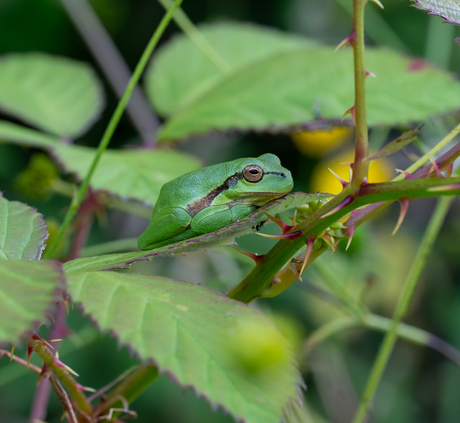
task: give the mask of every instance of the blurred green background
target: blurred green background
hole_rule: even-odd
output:
[[[304,279],[275,299],[261,301],[256,306],[271,316],[294,345],[307,386],[304,408],[292,416],[292,422],[350,422],[382,338],[380,333],[359,329],[339,333],[306,355],[303,346],[304,338],[340,313],[315,287],[322,287],[330,272],[350,291],[359,293],[373,312],[391,317],[400,290],[434,204],[433,199],[412,204],[407,220],[396,236],[390,237],[399,210],[395,207],[360,228],[348,252],[326,253],[305,275]],[[371,417],[372,422],[458,422],[460,418],[460,369],[431,349],[399,341],[377,395]],[[39,51],[72,58],[90,63],[104,82],[107,101],[106,109],[101,118],[78,143],[96,146],[118,100],[59,0],[1,0],[0,5],[0,53]],[[335,46],[350,33],[352,0],[184,0],[183,8],[194,23],[234,20],[251,22],[300,34]],[[406,322],[435,334],[460,349],[460,247],[459,205],[455,204],[436,244]],[[405,54],[422,57],[458,75],[460,67],[460,46],[453,41],[460,33],[458,29],[411,7],[411,1],[385,0],[383,11],[371,4],[366,10],[367,43],[395,49]],[[326,152],[307,151],[286,135],[215,135],[192,139],[178,146],[202,159],[205,164],[271,152],[277,154],[294,175],[295,189],[306,191],[322,188],[310,185],[312,176],[333,155],[352,147],[350,138]],[[62,360],[80,374],[79,383],[98,389],[137,362],[127,349],[121,347],[107,334],[101,336],[77,310],[71,310],[68,321],[72,331],[64,342],[60,352]],[[163,8],[153,0],[94,0],[90,3],[131,69],[135,66],[151,34],[163,15]],[[241,279],[249,270],[250,264],[223,250],[137,264],[132,271],[160,274],[209,286],[224,291]],[[131,406],[139,415],[138,422],[229,422],[234,420],[219,410],[213,412],[204,399],[197,399],[192,391],[180,388],[164,375]],[[61,219],[70,199],[57,195],[35,198],[17,182],[36,152],[0,143],[0,189],[8,199],[23,201],[37,208],[47,218]],[[26,422],[33,398],[37,376],[4,358],[0,363],[0,423]],[[97,244],[113,239],[138,236],[148,221],[110,210],[94,226],[88,244]],[[426,146],[437,143],[455,123],[455,117],[426,121],[421,137]],[[125,115],[110,146],[121,147],[141,143],[131,122]],[[246,248],[259,252],[267,250],[273,243],[251,236],[238,241]],[[397,134],[382,127],[371,131],[371,144],[380,145]],[[56,422],[60,420],[61,406],[52,393],[47,421]],[[400,154],[388,166],[402,169],[410,163],[410,156]],[[171,23],[162,41],[166,41],[179,30]],[[19,345],[18,354],[25,357],[25,349]],[[420,151],[413,147],[410,152],[415,155]],[[47,328],[40,328],[43,337]]]

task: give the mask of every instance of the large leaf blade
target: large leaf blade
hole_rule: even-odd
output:
[[[141,202],[152,205],[156,202],[161,188],[163,184],[185,173],[201,167],[199,161],[192,156],[178,151],[161,149],[149,150],[108,150],[104,153],[92,178],[91,183],[92,189],[101,190],[125,199],[135,199]],[[96,153],[95,149],[76,145],[60,143],[57,137],[46,134],[8,122],[0,122],[0,138],[21,145],[47,149],[66,172],[73,173],[80,181],[85,178]]]
[[[99,115],[103,107],[103,93],[99,82],[93,70],[85,64],[64,58],[55,57],[39,53],[28,53],[26,54],[11,54],[0,59],[0,108],[11,115],[48,132],[60,136],[73,138],[83,133],[95,120]]]
[[[313,128],[321,124],[339,123],[344,112],[353,105],[353,68],[351,52],[346,50],[336,52],[330,47],[319,47],[288,52],[271,57],[238,71],[204,93],[192,103],[176,111],[160,132],[159,139],[164,141],[182,138],[215,130],[222,131],[236,130],[245,131],[275,131],[290,132],[299,128]],[[446,72],[431,67],[427,64],[387,50],[368,48],[366,52],[366,68],[376,74],[377,78],[367,78],[367,115],[369,125],[405,125],[409,123],[422,121],[432,116],[460,110],[460,84]]]
[[[43,216],[34,209],[22,203],[15,201],[9,201],[3,197],[0,192],[0,259],[12,260],[17,259],[23,259],[36,260],[40,258],[45,245],[44,243],[48,236],[46,226],[44,222]]]
[[[34,328],[34,323],[40,323],[46,320],[48,312],[57,299],[57,292],[62,286],[62,273],[60,264],[56,262],[31,260],[0,260],[0,342],[7,342],[16,343],[25,332]]]
[[[279,422],[283,413],[297,396],[298,386],[301,382],[287,342],[264,316],[244,304],[237,302],[217,293],[195,285],[156,277],[123,274],[112,272],[79,272],[68,276],[69,291],[74,301],[82,303],[85,312],[93,318],[101,329],[114,331],[122,344],[129,345],[143,360],[153,360],[161,370],[169,373],[183,386],[191,386],[200,394],[205,395],[212,404],[221,405],[236,417],[250,423],[267,422]],[[272,342],[279,353],[251,373],[233,352],[243,338],[247,343],[246,348],[253,349],[261,348],[257,341],[246,337],[245,325],[252,325],[257,331]]]
[[[272,29],[245,23],[228,23],[200,25],[200,34],[216,50],[228,67],[224,70],[220,69],[206,57],[188,37],[178,36],[159,49],[155,54],[155,59],[146,71],[146,91],[156,110],[163,115],[170,115],[191,102],[205,92],[218,84],[227,77],[242,68],[282,52],[313,44],[313,42],[302,37]]]
[[[91,186],[96,190],[102,190],[116,195],[124,199],[133,199],[153,205],[157,201],[161,188],[165,183],[199,167],[199,161],[188,154],[173,150],[164,150],[160,149],[150,150],[108,150],[103,155],[91,181]],[[76,174],[77,178],[81,180],[85,177],[95,154],[95,149],[79,146],[72,146],[60,144],[54,148],[54,155],[67,171]]]
[[[446,23],[454,23],[460,25],[460,0],[415,0],[415,7],[432,15],[436,15],[440,16],[445,19]]]

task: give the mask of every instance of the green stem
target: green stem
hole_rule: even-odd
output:
[[[392,327],[392,320],[385,317],[369,313],[361,319],[346,317],[340,317],[324,325],[310,335],[305,342],[303,348],[303,353],[305,356],[319,344],[335,334],[350,329],[364,327],[383,332],[388,332]],[[417,328],[407,324],[401,323],[397,328],[397,336],[402,339],[417,345],[421,345],[435,350],[450,360],[458,366],[460,366],[460,352],[452,346],[430,333],[422,329]]]
[[[174,14],[174,20],[180,28],[201,51],[209,60],[222,74],[226,75],[231,74],[232,68],[196,27],[181,8]],[[160,3],[166,10],[171,7],[172,0],[159,0]]]
[[[364,64],[364,11],[367,0],[353,0],[353,31],[351,36],[351,45],[353,46],[354,60],[354,74],[355,96],[354,112],[355,124],[355,157],[353,165],[353,175],[351,183],[356,190],[366,178],[367,180],[369,163],[366,159],[369,154],[368,135],[366,112],[365,81],[366,77],[366,72]]]
[[[144,51],[136,67],[124,93],[116,108],[108,125],[104,133],[92,163],[88,172],[75,197],[53,242],[45,252],[44,258],[51,258],[75,216],[85,196],[91,180],[102,155],[107,148],[125,109],[129,99],[145,68],[151,55],[164,31],[171,20],[175,10],[179,7],[183,0],[175,0],[174,4],[165,15],[156,29]]]
[[[56,358],[45,344],[40,340],[34,340],[32,339],[28,341],[28,345],[40,356],[46,366],[46,370],[51,372],[58,377],[61,382],[68,392],[73,401],[77,406],[78,411],[84,416],[90,416],[92,412],[92,408],[91,405],[83,393],[79,388],[77,383],[73,377],[69,373],[66,369],[57,364]],[[89,417],[84,420],[89,422]]]
[[[365,185],[353,194],[349,186],[320,209],[315,212],[307,219],[292,229],[292,233],[301,231],[300,235],[291,239],[282,239],[261,259],[247,276],[227,294],[230,298],[247,303],[263,296],[263,293],[269,290],[272,281],[280,269],[295,255],[297,251],[304,247],[307,237],[320,235],[332,224],[352,211],[368,204],[397,199],[406,197],[410,199],[433,196],[448,195],[460,195],[460,177],[442,179],[434,178],[411,180]]]
[[[122,407],[124,402],[130,404],[150,386],[158,377],[159,373],[157,367],[151,364],[143,364],[138,366],[138,368],[131,373],[113,390],[105,397],[104,401],[97,405],[94,409],[94,416],[100,416],[108,413],[111,408],[118,408]],[[113,413],[113,415],[117,415],[121,413]]]
[[[398,334],[398,328],[401,321],[408,309],[421,274],[425,266],[427,258],[429,254],[447,213],[453,198],[444,197],[440,199],[430,221],[404,285],[395,310],[390,328],[384,338],[370,375],[358,409],[354,419],[352,423],[362,423],[366,417],[370,404],[381,379],[394,347]]]
[[[418,169],[426,163],[432,158],[448,144],[460,133],[460,123],[451,130],[447,136],[446,136],[429,151],[421,157],[405,170],[407,171],[405,172],[412,173]],[[405,177],[403,173],[402,173],[392,180],[395,181],[403,180]]]
[[[378,45],[384,45],[403,52],[408,52],[409,50],[407,46],[396,32],[387,22],[378,11],[375,7],[370,7],[367,11],[367,20],[366,18],[367,25],[365,29],[367,35],[371,39]],[[334,0],[352,17],[353,15],[353,4],[348,0]]]

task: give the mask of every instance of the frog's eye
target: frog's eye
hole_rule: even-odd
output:
[[[259,182],[262,178],[264,174],[263,169],[256,165],[247,165],[243,170],[243,176],[246,181],[251,182]]]

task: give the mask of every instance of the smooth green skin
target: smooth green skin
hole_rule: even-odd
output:
[[[156,248],[207,233],[213,232],[245,217],[259,207],[290,192],[293,186],[293,181],[290,171],[281,166],[279,158],[272,154],[265,154],[257,158],[244,158],[210,166],[190,172],[165,184],[162,188],[149,226],[138,239],[138,247],[143,250]],[[258,165],[265,173],[259,182],[247,182],[242,175],[243,169],[249,165]]]

